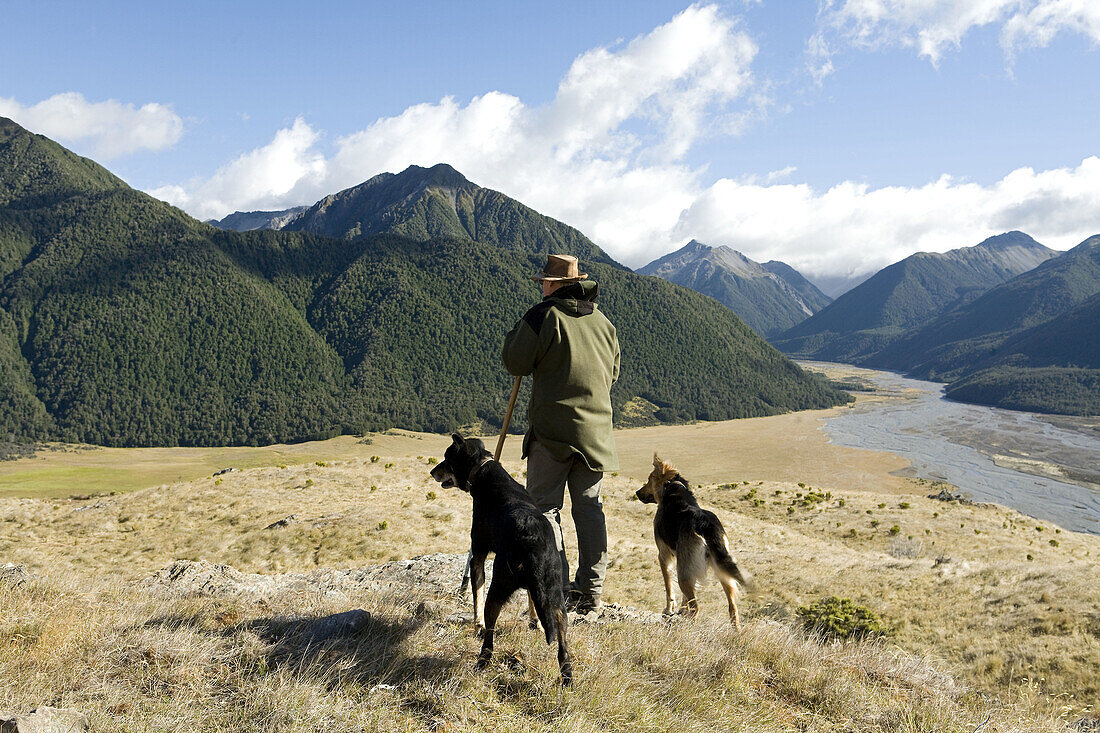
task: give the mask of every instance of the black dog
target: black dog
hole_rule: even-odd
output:
[[[532,606],[545,632],[548,645],[557,637],[559,663],[563,684],[570,685],[572,678],[571,657],[566,644],[566,613],[561,572],[561,561],[550,524],[534,504],[525,490],[491,455],[479,439],[464,440],[459,434],[452,434],[453,444],[446,449],[444,461],[431,470],[431,476],[445,488],[456,486],[472,495],[473,501],[473,519],[471,533],[471,577],[476,623],[484,632],[484,641],[477,665],[480,670],[488,665],[492,655],[495,623],[503,606],[518,588],[528,590]],[[486,596],[483,591],[485,575],[484,564],[489,551],[495,553],[492,582]]]

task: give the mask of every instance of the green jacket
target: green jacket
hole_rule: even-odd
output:
[[[574,454],[580,454],[592,470],[604,472],[618,469],[618,459],[612,435],[612,413],[610,389],[619,376],[620,352],[615,328],[596,306],[599,285],[591,281],[581,281],[561,288],[530,309],[505,337],[502,356],[506,369],[514,376],[534,375],[529,409],[529,428],[523,442],[523,456],[527,457],[532,438],[543,444],[555,459],[565,462]]]

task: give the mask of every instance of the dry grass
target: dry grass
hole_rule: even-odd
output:
[[[260,573],[367,565],[432,552],[461,552],[468,541],[470,499],[429,481],[430,440],[423,440],[424,456],[363,455],[347,460],[252,469],[118,495],[82,499],[0,499],[0,561],[24,564],[43,580],[16,589],[0,587],[0,681],[0,709],[69,704],[91,714],[102,730],[668,730],[976,730],[1060,729],[1059,716],[1075,716],[1100,695],[1100,590],[1094,580],[1100,542],[1006,510],[776,481],[727,482],[697,487],[699,499],[723,517],[737,560],[755,574],[759,592],[745,600],[746,632],[738,637],[723,620],[724,601],[716,581],[701,593],[702,620],[668,627],[575,627],[572,636],[579,684],[572,692],[558,690],[554,657],[513,613],[498,645],[500,664],[484,676],[471,671],[477,645],[468,628],[413,615],[416,598],[281,598],[266,604],[214,599],[168,602],[149,598],[127,584],[179,559],[209,560]],[[664,602],[651,531],[652,508],[631,500],[639,481],[610,475],[605,482],[611,553],[607,600],[658,611]],[[878,612],[893,631],[881,643],[822,644],[794,630],[794,609],[826,595],[846,596]],[[294,619],[344,610],[360,606],[375,613],[370,629],[354,638],[305,649],[295,635]],[[266,528],[291,514],[297,518],[284,527]],[[519,476],[523,464],[505,462]]]
[[[96,729],[113,731],[608,730],[624,731],[799,730],[921,731],[968,730],[1062,730],[1057,709],[1024,688],[997,705],[964,689],[935,663],[876,644],[823,644],[778,622],[757,618],[740,635],[725,623],[707,621],[652,627],[578,625],[570,631],[578,676],[573,690],[559,687],[553,654],[514,612],[503,620],[497,662],[482,674],[472,670],[479,644],[467,627],[447,622],[441,613],[417,616],[415,597],[357,597],[339,604],[313,597],[283,597],[261,603],[221,599],[157,600],[116,583],[95,584],[72,572],[21,587],[0,589],[0,672],[0,708],[25,708],[43,703],[80,709],[90,715]],[[370,609],[373,619],[357,635],[309,645],[298,632],[302,619],[339,611],[350,605]]]

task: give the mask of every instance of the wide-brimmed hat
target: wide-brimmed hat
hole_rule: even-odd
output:
[[[542,272],[529,278],[534,281],[553,281],[570,282],[582,280],[588,277],[587,273],[580,273],[578,260],[575,256],[550,254]]]

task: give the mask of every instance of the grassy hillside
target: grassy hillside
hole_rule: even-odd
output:
[[[386,233],[350,242],[306,233],[222,231],[196,221],[179,210],[131,189],[99,167],[5,120],[0,147],[6,204],[0,206],[0,360],[0,439],[56,439],[112,445],[246,445],[309,439],[390,426],[439,430],[500,419],[510,380],[498,362],[502,336],[539,295],[528,279],[549,249],[584,245],[583,235],[484,188],[474,192],[489,201],[474,218],[490,241],[436,238],[424,242]],[[605,284],[607,310],[622,330],[626,360],[615,398],[618,408],[633,400],[647,419],[670,420],[748,416],[837,404],[847,398],[804,374],[717,304],[682,289],[631,274],[596,251],[592,255],[608,264],[584,263]]]
[[[431,552],[464,552],[468,539],[469,497],[441,489],[427,478],[430,457],[381,452],[376,461],[364,454],[335,463],[259,468],[121,495],[71,500],[0,499],[7,523],[0,554],[34,574],[25,584],[15,574],[0,578],[0,679],[0,708],[27,710],[45,701],[84,710],[97,726],[122,731],[181,726],[191,730],[667,730],[673,719],[678,729],[950,731],[1065,730],[1099,694],[1100,628],[1096,626],[1095,537],[1070,533],[1004,509],[925,499],[939,487],[914,484],[915,496],[892,496],[771,481],[742,483],[733,472],[726,483],[701,485],[696,493],[725,523],[737,561],[755,575],[757,592],[743,600],[745,632],[730,629],[717,582],[703,588],[701,618],[694,622],[578,624],[569,628],[578,680],[574,691],[559,690],[553,654],[527,626],[518,602],[503,614],[495,664],[480,674],[472,669],[479,642],[455,613],[468,602],[445,593],[423,608],[427,585],[406,593],[369,591],[273,593],[261,599],[223,595],[166,600],[134,584],[178,558],[228,564],[247,573],[313,572],[322,581],[328,568],[361,567]],[[606,594],[611,603],[659,611],[663,596],[651,534],[652,508],[631,499],[639,481],[611,475],[605,482],[611,558]],[[828,596],[848,597],[880,618],[888,634],[882,641],[822,642],[802,630],[797,610]],[[310,623],[355,607],[372,613],[357,633],[308,644]]]

